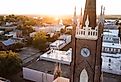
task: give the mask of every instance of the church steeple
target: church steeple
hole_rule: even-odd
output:
[[[89,25],[90,27],[95,28],[96,26],[96,0],[86,0],[85,8],[84,12],[83,23],[83,27],[84,25],[88,14],[90,24]]]
[[[75,5],[74,11],[73,22],[73,24],[77,25],[77,20],[76,11],[76,7]]]
[[[102,4],[101,8],[100,17],[99,15],[98,23],[102,23],[100,24],[104,25],[104,21],[105,21],[104,17],[105,7],[104,8]]]
[[[82,9],[81,7],[80,19],[80,24],[82,25],[83,18],[82,15]]]
[[[102,31],[103,29],[101,24],[97,25],[96,24],[96,0],[86,0],[85,10],[84,13],[83,21],[83,25],[82,27],[84,28],[78,28],[77,30],[75,25],[73,26],[72,37],[72,54],[71,71],[70,78],[71,78],[70,82],[100,82],[101,70],[101,57],[102,41]],[[74,13],[74,18],[76,17],[76,13]]]
[[[78,19],[78,23],[77,27],[79,28],[82,27],[82,23],[83,19],[82,14],[82,7],[81,10],[80,15]]]

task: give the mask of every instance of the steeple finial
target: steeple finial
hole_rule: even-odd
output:
[[[85,22],[86,27],[90,26],[89,25],[89,21],[88,16],[87,14],[87,18]]]

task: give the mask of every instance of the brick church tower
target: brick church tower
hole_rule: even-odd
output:
[[[73,48],[72,56],[71,69],[71,73],[70,82],[100,82],[101,72],[101,57],[102,41],[102,37],[103,27],[102,23],[99,23],[97,26],[96,19],[96,0],[86,0],[85,10],[84,12],[83,23],[82,28],[78,28],[75,23],[73,23],[72,40],[72,50]]]
[[[92,28],[96,27],[96,0],[86,0],[85,8],[84,12],[83,23],[83,27],[85,24],[85,22],[87,18],[87,14],[88,16],[89,21],[91,21],[89,24],[89,26],[93,27]]]

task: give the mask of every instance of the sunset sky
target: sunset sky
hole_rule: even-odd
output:
[[[55,16],[64,15],[72,15],[74,10],[74,5],[78,6],[77,7],[77,12],[79,15],[81,8],[81,6],[84,10],[85,1],[87,0],[0,0],[0,14],[36,14],[40,15],[38,14],[43,15],[57,15]],[[114,14],[121,15],[121,8],[120,10],[121,6],[120,7],[121,3],[121,0],[97,0],[97,14],[101,13],[100,12],[100,6],[103,5],[104,5],[106,9],[105,13],[108,14]]]

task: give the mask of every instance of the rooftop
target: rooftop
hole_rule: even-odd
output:
[[[40,60],[41,59],[49,61],[58,62],[65,64],[70,65],[72,53],[72,49],[71,48],[67,51],[63,51],[55,50],[50,50],[45,53],[44,54],[40,56]]]
[[[119,30],[114,30],[104,29],[104,30],[103,34],[106,35],[114,36],[118,36]]]
[[[49,45],[54,46],[55,46],[59,47],[60,45],[65,43],[65,41],[61,40],[57,40]]]
[[[48,61],[42,60],[38,60],[40,61],[36,61],[26,67],[32,69],[46,73],[47,72],[49,74],[54,74],[55,64],[57,63]],[[61,64],[62,76],[62,77],[69,78],[70,74],[70,65]]]
[[[7,46],[11,45],[15,43],[15,41],[11,39],[6,40],[1,42],[6,46]]]

